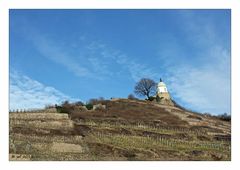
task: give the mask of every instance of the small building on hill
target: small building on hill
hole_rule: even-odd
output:
[[[157,86],[157,91],[156,98],[158,95],[159,98],[170,99],[171,99],[171,98],[168,92],[166,85],[162,80],[160,77],[160,81]]]
[[[160,81],[157,85],[157,91],[155,96],[153,97],[155,97],[155,101],[161,104],[167,105],[171,105],[173,106],[174,104],[171,99],[171,97],[167,89],[167,87],[165,83],[163,82],[161,78],[160,77]]]

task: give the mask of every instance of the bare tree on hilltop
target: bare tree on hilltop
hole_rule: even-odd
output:
[[[134,89],[134,93],[139,96],[146,96],[149,100],[150,96],[151,95],[155,94],[156,90],[156,87],[157,83],[153,80],[147,78],[143,78],[138,82],[137,82]]]

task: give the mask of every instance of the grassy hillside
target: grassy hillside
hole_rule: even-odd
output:
[[[79,111],[73,110],[70,114],[50,113],[10,113],[10,160],[231,160],[231,150],[230,145],[231,139],[230,122],[220,120],[213,117],[208,117],[182,110],[176,107],[161,105],[147,101],[120,99],[113,101],[103,101],[102,104],[106,105],[106,109],[100,109],[88,111]]]

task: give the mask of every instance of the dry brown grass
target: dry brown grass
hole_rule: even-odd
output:
[[[102,120],[100,119],[111,120],[115,120],[119,121],[124,120],[125,123],[132,123],[139,122],[152,123],[156,120],[161,120],[161,121],[169,126],[187,126],[188,124],[187,122],[182,120],[178,117],[172,114],[169,114],[164,108],[160,108],[151,103],[141,101],[141,102],[137,101],[125,100],[118,100],[116,101],[107,101],[104,103],[107,107],[107,109],[102,111],[81,112],[81,113],[77,112],[77,113],[73,112],[72,114],[72,118],[75,119],[79,118],[84,119],[97,119]]]
[[[9,160],[231,160],[231,146],[230,123],[226,122],[221,122],[216,119],[210,119],[196,115],[202,119],[194,117],[194,113],[187,113],[173,107],[169,108],[166,106],[157,106],[147,101],[127,100],[122,99],[113,101],[104,101],[104,104],[108,107],[104,110],[72,113],[73,121],[69,119],[68,114],[48,113],[10,113],[10,155]],[[197,124],[190,124],[195,120]]]
[[[65,143],[53,142],[51,149],[51,151],[56,152],[71,153],[82,153],[83,151],[83,149],[81,145],[72,144],[68,143]]]
[[[10,113],[9,116],[10,114],[9,118],[11,119],[24,120],[40,120],[44,121],[45,119],[50,120],[67,120],[68,118],[68,114],[51,113]]]

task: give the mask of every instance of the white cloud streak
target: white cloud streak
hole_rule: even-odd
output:
[[[95,56],[98,56],[93,54],[90,58],[91,63],[100,71],[104,72],[107,75],[115,75],[110,72],[112,71],[107,69],[109,65],[114,63],[119,65],[121,69],[126,70],[127,70],[130,75],[131,78],[136,82],[140,80],[141,78],[145,77],[155,79],[158,77],[155,71],[148,66],[139,62],[138,63],[135,59],[120,51],[115,49],[112,49],[105,44],[97,42],[93,42],[86,48],[91,49],[92,53],[99,54],[99,58]],[[112,61],[108,63],[109,59],[110,60]],[[98,59],[101,58],[101,61]]]
[[[52,87],[48,86],[46,86],[43,84],[26,76],[21,74],[16,71],[11,71],[10,74],[10,110],[23,109],[33,109],[42,108],[47,105],[50,104],[57,104],[63,101],[67,100],[72,101],[76,101],[77,99],[72,98],[66,95]]]
[[[80,36],[79,40],[80,46],[77,41],[69,46],[60,41],[57,42],[48,35],[38,31],[35,27],[28,27],[28,30],[22,29],[24,37],[31,41],[37,51],[44,57],[64,67],[75,75],[79,77],[84,77],[97,79],[102,80],[112,76],[116,76],[116,73],[111,70],[113,63],[118,64],[122,70],[127,70],[134,81],[138,81],[140,78],[145,77],[155,78],[156,76],[155,71],[148,66],[137,61],[126,54],[116,49],[113,49],[109,46],[101,42],[92,40],[93,41],[89,41],[87,35]],[[73,51],[77,49],[77,54]],[[73,56],[72,51],[74,54]]]
[[[187,50],[183,48],[180,40],[173,38],[173,47],[164,50],[160,49],[159,56],[160,59],[166,67],[167,80],[170,91],[174,97],[184,105],[194,110],[202,112],[209,112],[213,114],[221,114],[225,112],[230,113],[230,49],[226,46],[226,42],[221,42],[218,38],[217,32],[211,22],[206,19],[200,21],[204,21],[204,24],[197,20],[193,13],[185,15],[182,15],[183,24],[181,26],[185,32],[186,37],[185,41],[192,42],[192,47],[199,47],[200,50],[195,50],[195,56],[190,56]],[[169,42],[169,47],[172,45]]]
[[[225,52],[227,51],[222,51],[222,56],[223,58],[216,63],[203,66],[198,68],[189,66],[181,67],[173,67],[170,72],[172,76],[168,79],[170,88],[170,91],[172,91],[174,96],[179,99],[190,108],[197,111],[206,112],[210,112],[214,114],[220,114],[225,112],[230,113],[230,69],[225,69],[226,65],[230,66],[229,59],[225,58],[230,56]],[[219,55],[220,51],[215,51]]]
[[[32,33],[32,36],[28,38],[30,38],[36,48],[42,55],[43,56],[63,66],[76,75],[82,77],[82,76],[86,76],[90,77],[93,76],[89,69],[86,69],[88,68],[82,66],[81,63],[80,63],[68,54],[67,51],[63,51],[59,44],[57,44],[50,39],[41,34]]]
[[[61,42],[56,42],[52,40],[52,39],[41,33],[36,30],[31,30],[29,35],[27,37],[33,44],[39,53],[44,57],[62,66],[75,75],[79,77],[83,77],[92,78],[100,80],[103,80],[108,77],[113,75],[112,71],[108,67],[112,64],[108,60],[111,54],[114,60],[115,51],[109,51],[106,45],[97,41],[92,41],[89,43],[86,38],[79,40],[82,42],[89,45],[82,45],[78,46],[75,42],[72,48],[61,45]],[[70,54],[73,52],[75,53],[74,55]],[[76,50],[78,51],[73,51]]]
[[[127,57],[127,56],[123,54],[121,55],[116,56],[116,61],[117,63],[123,65],[121,66],[125,68],[129,71],[132,78],[135,82],[139,81],[142,77],[156,79],[158,78],[158,74],[152,69],[150,67],[143,64],[141,64],[132,59],[132,60]]]

